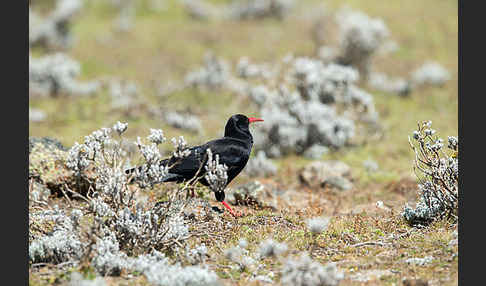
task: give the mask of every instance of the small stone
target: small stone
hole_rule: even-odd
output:
[[[331,187],[332,188],[336,188],[339,190],[344,191],[352,189],[353,185],[349,180],[343,177],[333,176],[335,177],[330,177],[321,183],[321,187],[323,188],[327,186]]]
[[[365,270],[361,272],[358,272],[350,276],[350,279],[356,281],[363,282],[367,282],[373,280],[379,279],[384,276],[388,275],[392,275],[393,273],[389,270],[372,269],[370,270]]]
[[[458,245],[458,239],[451,239],[453,240],[449,241],[448,246],[450,247],[454,247],[452,246]]]
[[[29,153],[31,152],[34,145],[38,143],[42,144],[46,149],[53,150],[58,149],[62,151],[66,151],[69,149],[62,145],[60,141],[54,138],[48,137],[29,137]]]
[[[428,281],[420,279],[410,279],[406,278],[404,279],[403,280],[403,286],[429,286]]]
[[[270,277],[262,275],[257,275],[259,276],[256,276],[253,280],[265,283],[269,283],[273,284],[274,282]]]
[[[314,145],[308,149],[304,152],[303,156],[310,159],[319,159],[325,154],[329,152],[329,148],[325,146],[319,145]]]
[[[363,161],[363,166],[367,172],[372,173],[378,171],[379,167],[376,161],[370,159]]]
[[[431,263],[434,258],[431,256],[426,256],[428,257],[420,258],[410,258],[405,260],[406,263],[409,264],[422,266],[427,264]]]
[[[311,163],[306,166],[300,171],[299,178],[301,182],[307,185],[312,186],[320,185],[332,177],[349,177],[351,169],[348,165],[340,161],[335,161],[332,160],[328,161],[316,161]]]
[[[29,199],[32,199],[36,201],[47,201],[50,195],[51,195],[51,191],[44,185],[35,181],[32,181],[32,185],[30,194],[29,195]]]
[[[234,189],[230,189],[226,191],[226,200],[230,203],[234,205],[252,205],[260,207],[269,207],[274,210],[278,209],[275,200],[276,196],[275,191],[272,187],[268,188],[259,181],[254,181],[249,183],[241,185]]]

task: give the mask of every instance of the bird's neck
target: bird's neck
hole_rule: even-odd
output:
[[[243,130],[235,126],[226,126],[225,131],[224,137],[234,138],[252,143],[253,143],[253,138],[249,130]]]
[[[231,133],[231,135],[225,134],[225,136],[223,137],[235,139],[242,141],[251,146],[253,143],[253,139],[252,135],[248,132],[249,133]]]

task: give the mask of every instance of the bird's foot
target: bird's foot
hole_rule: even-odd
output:
[[[239,213],[235,213],[229,205],[224,201],[222,201],[222,203],[235,218],[240,217],[241,217],[241,214]]]
[[[195,197],[195,191],[193,186],[189,187],[189,188],[186,194],[186,199],[193,198]]]

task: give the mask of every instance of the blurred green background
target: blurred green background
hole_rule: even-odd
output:
[[[48,117],[42,122],[29,122],[29,136],[52,136],[69,146],[98,128],[112,126],[116,121],[129,122],[129,127],[125,138],[145,137],[151,128],[162,128],[167,138],[183,135],[192,146],[220,136],[227,118],[236,112],[258,117],[258,109],[247,100],[224,90],[204,91],[188,88],[161,97],[158,91],[172,83],[183,82],[185,74],[201,65],[205,54],[209,51],[229,62],[233,70],[241,57],[248,57],[253,62],[278,62],[289,53],[299,56],[313,56],[317,48],[313,38],[314,25],[324,14],[331,15],[344,6],[361,11],[372,17],[381,18],[390,31],[390,39],[399,45],[395,51],[373,57],[372,68],[395,77],[405,77],[428,60],[437,61],[450,72],[451,78],[443,87],[426,87],[414,90],[409,97],[401,97],[360,85],[364,89],[372,94],[384,129],[384,137],[371,143],[326,154],[323,159],[337,158],[362,171],[362,161],[371,158],[378,162],[382,172],[371,177],[364,174],[360,184],[366,184],[370,181],[385,182],[411,175],[413,155],[407,139],[419,121],[431,120],[440,137],[456,136],[458,127],[458,12],[457,1],[380,1],[376,0],[356,1],[298,1],[284,20],[269,18],[240,21],[215,17],[202,21],[190,18],[181,1],[172,0],[162,1],[162,8],[154,9],[150,0],[134,1],[132,27],[123,32],[116,28],[120,10],[112,1],[86,0],[69,25],[73,38],[72,46],[62,51],[81,64],[80,81],[100,80],[114,78],[136,83],[139,105],[129,111],[112,109],[107,85],[91,96],[30,97],[29,106],[44,111]],[[173,109],[191,112],[200,118],[204,129],[202,134],[196,134],[171,127],[150,112],[151,108]],[[309,160],[295,156],[275,160],[281,168],[297,168]],[[55,1],[32,1],[31,8],[45,15],[55,5]],[[337,43],[338,28],[326,25],[326,41],[332,45]],[[33,46],[30,54],[35,58],[53,52]],[[207,3],[222,6],[232,1],[214,0]]]

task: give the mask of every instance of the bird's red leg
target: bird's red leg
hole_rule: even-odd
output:
[[[233,211],[229,205],[224,201],[220,202],[225,206],[234,217],[238,217],[237,216]]]

